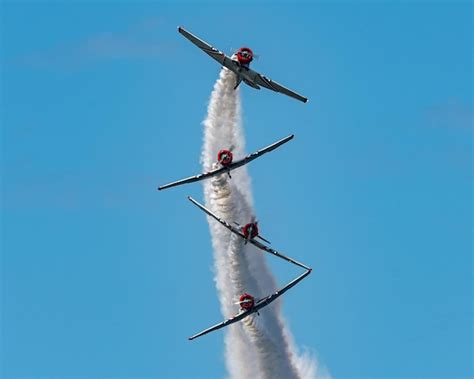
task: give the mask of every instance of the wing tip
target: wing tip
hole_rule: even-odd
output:
[[[178,26],[177,28],[179,33],[180,33],[185,29],[181,26]]]
[[[309,101],[308,98],[303,98],[302,102],[303,101],[305,103],[307,103]]]

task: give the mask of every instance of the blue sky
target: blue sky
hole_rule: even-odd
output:
[[[1,372],[3,377],[88,378],[212,378],[225,376],[222,332],[189,343],[189,335],[221,319],[213,281],[210,237],[205,217],[184,199],[187,194],[202,200],[202,185],[191,185],[157,193],[157,185],[199,172],[202,126],[211,89],[220,67],[176,32],[180,24],[226,53],[245,44],[261,56],[252,67],[310,98],[308,105],[269,91],[242,88],[243,118],[249,152],[294,132],[295,140],[249,166],[260,227],[276,248],[314,267],[313,274],[284,298],[284,312],[298,345],[314,351],[334,378],[472,377],[472,330],[472,4],[468,2],[380,2],[254,3],[80,2],[3,2],[1,6],[1,74],[2,250]],[[296,276],[292,267],[267,258],[281,284]]]

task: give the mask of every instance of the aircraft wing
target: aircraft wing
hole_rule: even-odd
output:
[[[204,173],[193,176],[173,182],[162,186],[158,187],[158,190],[161,190],[176,186],[183,184],[190,183],[202,180],[211,177],[221,174],[225,172],[229,171],[229,167],[220,167],[220,168]]]
[[[258,300],[255,306],[251,309],[247,311],[244,311],[220,323],[206,329],[188,338],[190,340],[192,340],[206,334],[222,328],[239,321],[258,311],[271,303],[288,290],[293,287],[311,273],[311,269],[308,269],[307,271],[289,283],[284,287],[278,290],[274,293],[262,299]]]
[[[272,294],[264,298],[257,301],[253,309],[251,310],[258,310],[266,306],[275,300],[280,296],[293,287],[310,274],[312,270],[311,269],[307,269],[304,273],[292,281],[282,288],[278,290]]]
[[[307,270],[311,269],[307,266],[291,258],[286,256],[271,248],[263,244],[257,240],[255,239],[250,239],[249,242],[258,248],[276,256],[296,265],[303,268]]]
[[[222,65],[234,71],[235,71],[235,62],[231,59],[225,54],[206,42],[200,39],[196,36],[181,27],[178,27],[178,32],[202,50],[212,58],[218,62]]]
[[[233,163],[228,166],[228,169],[232,170],[233,169],[240,167],[248,163],[266,153],[276,149],[277,148],[287,142],[294,138],[294,135],[290,135],[268,146],[248,155],[244,158]]]
[[[273,150],[277,148],[292,139],[295,135],[290,135],[266,147],[246,156],[246,157],[240,160],[236,161],[232,163],[226,167],[221,167],[217,169],[204,173],[193,176],[180,180],[158,187],[158,191],[179,185],[199,181],[211,177],[216,176],[240,167],[248,163],[264,154]]]
[[[287,88],[276,82],[261,74],[257,73],[256,74],[253,80],[255,84],[277,92],[279,92],[296,99],[305,103],[309,100],[307,98]]]
[[[253,309],[246,311],[240,313],[235,316],[228,319],[220,323],[206,329],[188,338],[190,340],[192,340],[196,338],[211,332],[217,330],[234,323],[239,321],[248,316],[258,311],[254,307]]]
[[[194,204],[210,216],[216,220],[234,233],[240,236],[245,239],[245,235],[238,229],[233,226],[223,219],[219,217],[201,204],[199,203],[190,196],[188,196],[188,199]]]
[[[223,219],[219,217],[201,204],[196,201],[192,197],[188,196],[188,199],[198,207],[234,233],[238,235],[246,241],[246,236],[240,231],[240,229],[236,228]],[[311,269],[309,267],[291,258],[286,256],[271,248],[261,243],[255,239],[251,239],[247,241],[260,249],[276,256],[296,265],[307,270]]]

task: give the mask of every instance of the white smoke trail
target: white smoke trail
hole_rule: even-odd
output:
[[[268,379],[284,378],[307,379],[316,377],[316,362],[312,357],[299,356],[280,312],[280,301],[277,300],[262,312],[260,317],[251,316],[236,324],[230,326],[225,338],[227,366],[230,378],[235,379],[259,378]],[[213,220],[209,219],[215,262],[215,278],[223,315],[227,318],[235,314],[237,310],[235,302],[242,293],[248,292],[258,297],[266,296],[278,287],[265,262],[263,253],[250,244],[245,245],[240,237],[236,236]],[[219,149],[232,147],[234,158],[244,157],[245,141],[241,125],[241,116],[239,90],[234,90],[235,75],[224,67],[214,87],[208,108],[208,115],[204,123],[204,143],[202,155],[202,161],[205,172],[212,169]],[[232,181],[225,174],[204,182],[205,204],[217,214],[230,222],[247,223],[254,215],[250,181],[246,168],[244,167],[232,172]]]

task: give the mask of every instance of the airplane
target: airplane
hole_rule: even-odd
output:
[[[243,47],[237,50],[237,52],[230,57],[181,27],[178,28],[179,33],[189,40],[212,58],[219,62],[223,66],[227,68],[236,74],[236,84],[234,88],[235,90],[242,81],[251,87],[257,89],[264,87],[273,91],[282,93],[305,103],[309,100],[307,98],[285,87],[263,75],[251,69],[249,66],[253,59],[254,55],[251,49],[247,47]]]
[[[274,255],[307,270],[311,269],[309,267],[291,258],[286,256],[256,240],[257,237],[268,243],[268,241],[259,235],[258,223],[254,221],[247,224],[242,227],[238,223],[234,222],[238,227],[235,227],[219,217],[201,204],[195,200],[190,196],[187,198],[194,204],[210,216],[212,217],[227,228],[232,232],[236,234],[242,238],[247,242],[249,242],[258,248]]]
[[[198,181],[225,173],[227,173],[231,178],[230,171],[247,164],[260,156],[277,148],[287,142],[293,139],[294,135],[290,135],[266,147],[246,156],[242,159],[233,162],[233,158],[232,149],[223,149],[218,152],[217,157],[217,161],[220,167],[204,173],[193,176],[180,180],[158,187],[158,190],[161,190],[187,183],[195,182]]]
[[[274,301],[288,290],[297,284],[311,273],[312,269],[307,269],[306,272],[301,275],[289,283],[284,287],[278,290],[272,294],[261,299],[257,300],[251,295],[247,293],[241,295],[237,304],[240,304],[240,313],[222,322],[204,330],[188,338],[190,341],[201,336],[237,322],[255,313],[259,314],[259,310],[260,310]]]

